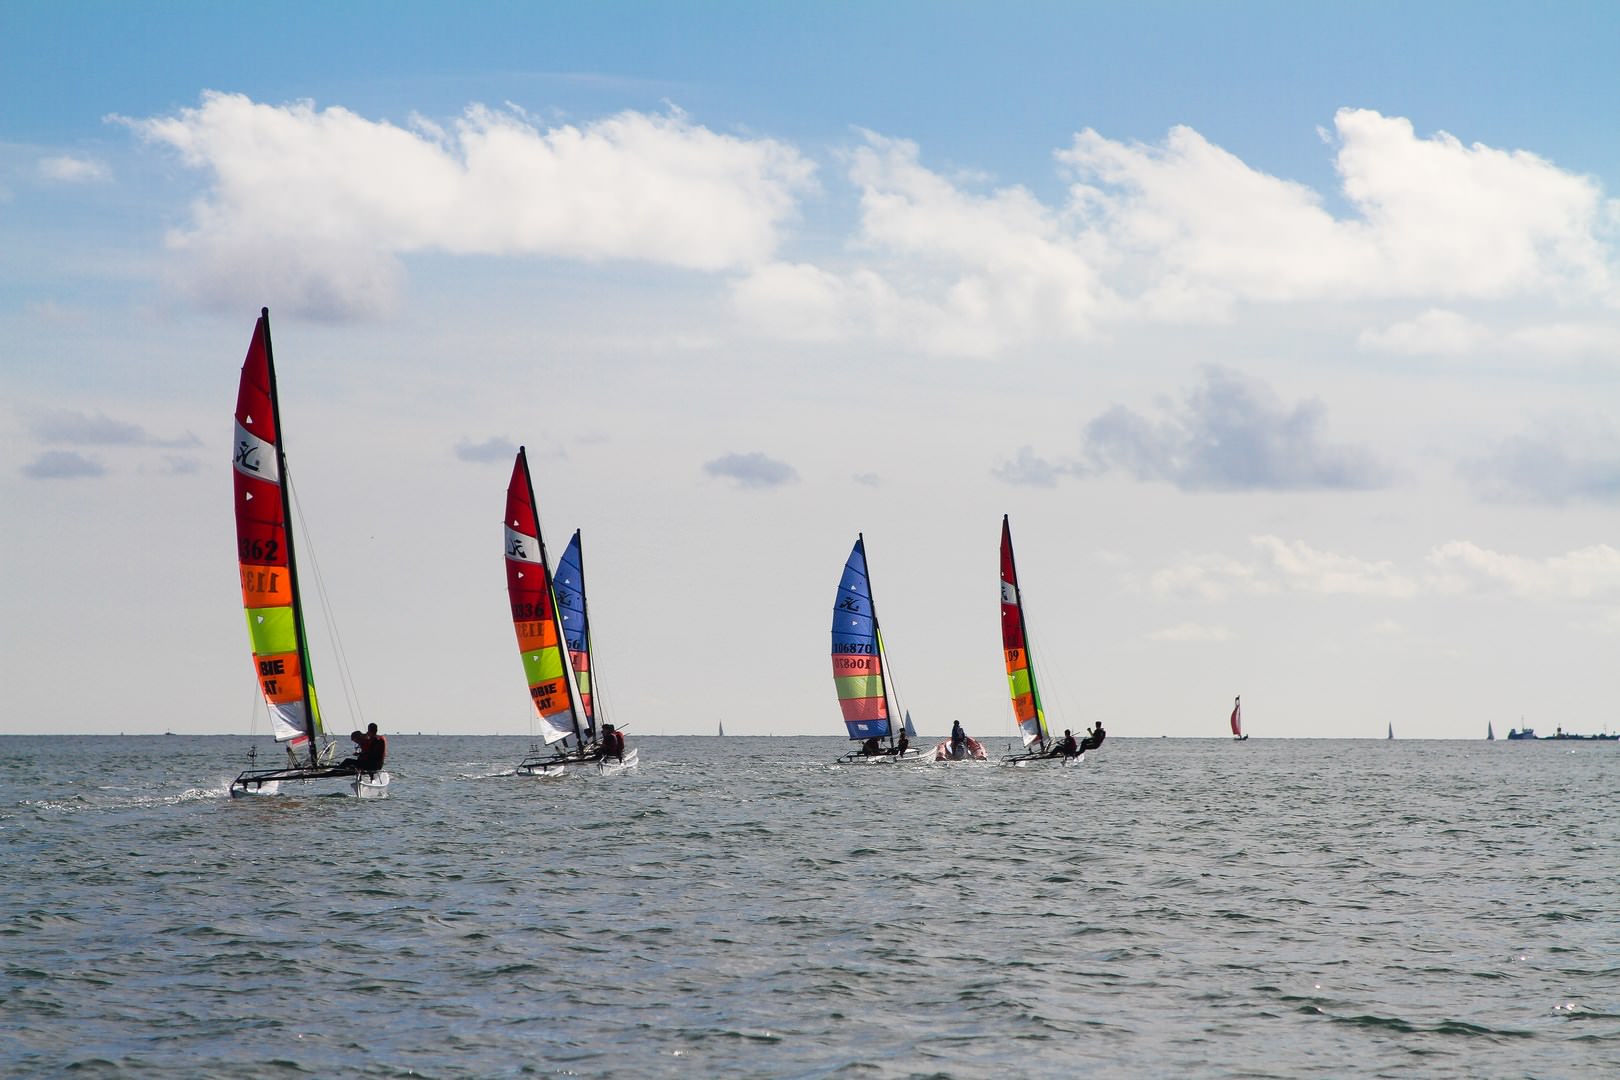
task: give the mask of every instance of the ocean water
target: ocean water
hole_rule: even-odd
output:
[[[509,776],[526,739],[391,735],[391,798],[287,797],[231,801],[224,793],[248,740],[230,737],[0,737],[0,1074],[9,1077],[1491,1077],[1620,1077],[1620,744],[1134,739],[1115,737],[1078,767],[829,766],[848,744],[837,738],[641,738],[638,773],[550,781]]]

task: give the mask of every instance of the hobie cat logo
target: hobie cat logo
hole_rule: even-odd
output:
[[[846,597],[839,603],[840,610],[856,613],[860,612],[860,605],[858,599],[854,597]]]
[[[528,558],[524,544],[524,538],[517,536],[512,536],[509,541],[508,548],[506,553],[508,557],[527,560]]]
[[[234,463],[240,468],[255,473],[261,473],[258,458],[259,447],[248,441],[239,441]]]

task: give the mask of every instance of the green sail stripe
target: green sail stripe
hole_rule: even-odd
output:
[[[881,674],[874,673],[865,675],[835,677],[835,685],[837,697],[840,701],[854,699],[876,698],[884,696],[884,686]]]
[[[523,653],[523,664],[528,685],[532,686],[561,677],[563,673],[563,662],[560,654],[556,648],[546,648],[539,650],[527,651]]]
[[[1008,680],[1011,698],[1015,699],[1031,692],[1033,683],[1028,668],[1022,668],[1008,674]]]
[[[292,608],[288,605],[245,610],[253,654],[260,656],[297,652],[297,639]]]

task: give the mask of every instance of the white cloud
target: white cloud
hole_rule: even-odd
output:
[[[1373,562],[1346,555],[1320,551],[1300,541],[1286,541],[1270,534],[1250,538],[1256,556],[1247,562],[1209,554],[1187,558],[1178,565],[1155,573],[1149,580],[1149,590],[1160,595],[1183,595],[1215,600],[1238,594],[1260,595],[1286,592],[1334,595],[1375,596],[1403,599],[1417,595],[1420,584],[1387,561]]]
[[[1396,323],[1379,330],[1367,330],[1360,335],[1359,342],[1365,348],[1410,355],[1458,356],[1476,352],[1491,341],[1491,333],[1486,327],[1456,312],[1442,309],[1431,309],[1414,318]]]
[[[1546,600],[1612,600],[1620,597],[1620,551],[1608,545],[1597,545],[1542,559],[1502,554],[1466,541],[1453,541],[1432,550],[1427,560],[1435,573],[1429,584],[1435,591],[1448,592],[1505,591],[1517,596]]]
[[[741,488],[766,488],[782,486],[798,482],[798,473],[788,464],[775,460],[760,452],[728,454],[704,464],[703,469],[709,475],[732,481],[735,486]]]
[[[194,205],[191,227],[171,234],[171,245],[188,256],[189,284],[202,302],[232,307],[265,295],[302,314],[338,318],[384,311],[394,302],[403,275],[397,257],[414,252],[640,260],[706,272],[755,266],[769,260],[800,193],[813,187],[813,165],[786,143],[714,133],[676,111],[664,116],[627,112],[581,127],[538,128],[524,115],[474,106],[448,131],[418,120],[412,129],[367,119],[340,107],[318,109],[309,101],[274,107],[239,95],[208,92],[199,106],[162,119],[121,120],[148,140],[175,149],[187,165],[212,174],[210,191]]]
[[[39,175],[45,180],[60,183],[85,183],[104,182],[111,179],[111,172],[105,163],[95,159],[63,155],[43,158],[38,162]]]
[[[1062,203],[1048,206],[1017,185],[982,192],[924,167],[916,144],[870,134],[850,159],[849,177],[861,193],[861,226],[850,247],[854,266],[843,272],[805,265],[761,267],[737,283],[733,299],[759,324],[784,336],[823,340],[861,335],[940,355],[988,355],[1032,341],[1087,341],[1123,322],[1225,320],[1237,305],[1375,299],[1440,303],[1521,298],[1613,306],[1620,302],[1612,228],[1620,209],[1590,177],[1572,174],[1533,154],[1464,144],[1445,132],[1419,138],[1408,120],[1346,108],[1335,115],[1335,163],[1351,213],[1336,217],[1319,191],[1257,170],[1187,127],[1173,128],[1161,145],[1118,142],[1086,129],[1055,157],[1074,179]],[[1485,332],[1460,316],[1440,310],[1363,338],[1367,346],[1405,351],[1462,348]]]

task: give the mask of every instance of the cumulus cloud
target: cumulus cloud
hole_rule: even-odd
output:
[[[43,158],[38,162],[38,174],[47,181],[59,183],[84,183],[103,182],[111,179],[111,170],[100,160],[63,155]]]
[[[1490,331],[1482,325],[1456,312],[1442,309],[1431,309],[1412,319],[1398,322],[1383,328],[1366,330],[1359,336],[1359,343],[1365,348],[1401,354],[1450,356],[1463,355],[1477,351],[1491,340]]]
[[[51,480],[102,476],[106,474],[106,468],[96,460],[72,451],[47,451],[40,454],[32,461],[22,467],[22,473],[29,478]]]
[[[35,438],[40,442],[73,445],[140,446],[179,448],[201,446],[201,441],[192,433],[166,438],[152,435],[139,425],[114,419],[98,411],[92,414],[69,410],[51,410],[36,415],[31,421],[31,430]]]
[[[242,95],[208,92],[200,105],[163,118],[118,119],[150,142],[176,150],[184,164],[211,174],[210,190],[193,206],[191,226],[171,234],[170,245],[188,257],[189,285],[202,302],[240,308],[243,296],[280,296],[279,307],[318,317],[341,318],[384,311],[394,302],[402,276],[399,256],[422,251],[464,255],[541,255],[590,260],[631,259],[708,272],[760,265],[770,258],[801,193],[813,187],[813,165],[795,149],[776,140],[717,134],[677,111],[662,115],[626,112],[583,126],[540,127],[520,112],[472,106],[449,129],[418,119],[409,127],[368,119],[341,107],[318,108],[309,101],[280,106],[257,103]]]
[[[760,452],[728,454],[704,464],[703,471],[711,476],[728,480],[740,488],[764,488],[777,487],[798,482],[798,473],[790,465],[773,459]]]
[[[1250,537],[1254,557],[1244,560],[1212,555],[1192,556],[1149,577],[1148,590],[1162,596],[1186,596],[1215,600],[1235,595],[1262,595],[1288,592],[1335,595],[1374,596],[1403,599],[1418,595],[1421,583],[1386,561],[1370,561],[1351,556],[1317,550],[1301,541],[1287,541],[1272,535]]]
[[[1054,156],[1071,181],[1064,198],[1049,206],[1018,185],[991,189],[926,168],[915,144],[871,134],[850,158],[848,177],[861,193],[861,218],[849,270],[777,262],[756,268],[734,284],[733,301],[765,331],[808,340],[865,336],[939,354],[989,355],[1032,341],[1087,341],[1123,322],[1221,320],[1238,305],[1355,300],[1403,300],[1441,304],[1525,297],[1612,306],[1620,301],[1612,233],[1620,208],[1591,177],[1572,174],[1531,153],[1465,144],[1445,132],[1420,137],[1408,120],[1361,109],[1341,109],[1328,136],[1348,213],[1334,214],[1322,193],[1300,183],[1265,174],[1186,127],[1176,127],[1157,145],[1111,140],[1088,128]],[[1452,348],[1473,332],[1461,317],[1439,314],[1368,336],[1369,347],[1401,349]]]
[[[1525,598],[1586,601],[1620,599],[1620,551],[1608,545],[1597,545],[1540,560],[1495,552],[1468,541],[1452,541],[1433,550],[1427,560],[1432,570],[1431,588],[1444,592],[1501,591]]]
[[[455,456],[462,461],[478,463],[510,463],[514,459],[519,446],[504,436],[493,436],[481,442],[476,443],[463,439],[456,444],[454,450]]]
[[[1357,341],[1364,348],[1404,355],[1454,357],[1491,353],[1495,355],[1527,355],[1537,358],[1579,358],[1591,356],[1611,356],[1620,350],[1620,328],[1595,322],[1564,322],[1531,324],[1513,327],[1494,328],[1454,311],[1433,308],[1411,319],[1363,331]]]
[[[1226,369],[1206,368],[1204,384],[1191,390],[1180,405],[1164,404],[1161,417],[1151,418],[1119,405],[1089,421],[1083,430],[1081,455],[1075,459],[1048,461],[1026,446],[995,472],[1008,482],[1050,487],[1063,475],[1086,476],[1118,471],[1139,480],[1166,482],[1187,491],[1366,489],[1387,485],[1393,478],[1390,469],[1365,448],[1328,443],[1321,433],[1325,407],[1313,400],[1285,407],[1267,388]]]

